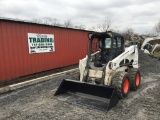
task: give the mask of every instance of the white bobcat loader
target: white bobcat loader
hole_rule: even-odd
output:
[[[123,98],[127,96],[129,92],[130,89],[135,90],[140,86],[141,79],[140,72],[138,68],[138,50],[136,45],[131,46],[127,48],[124,48],[124,39],[122,35],[109,31],[105,32],[94,32],[91,34],[89,34],[89,44],[88,55],[83,59],[79,61],[79,65],[80,79],[79,81],[67,79],[64,79],[54,95],[58,95],[63,93],[70,92],[88,94],[93,96],[97,96],[102,98],[109,99],[109,102],[107,106],[107,110],[111,109],[113,107],[117,104],[118,100],[118,98]],[[95,53],[92,54],[92,44],[95,39],[99,41],[99,46],[100,50]]]

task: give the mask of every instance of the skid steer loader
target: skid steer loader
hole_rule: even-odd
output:
[[[80,76],[79,81],[67,79],[64,79],[55,93],[55,96],[61,94],[68,92],[80,93],[87,94],[94,96],[97,96],[104,99],[109,99],[109,101],[106,107],[107,111],[108,110],[115,106],[118,102],[118,98],[123,98],[127,96],[130,89],[135,90],[140,86],[141,79],[140,72],[138,68],[138,50],[136,45],[133,45],[127,48],[124,47],[124,39],[122,35],[109,31],[105,32],[94,32],[88,35],[89,40],[89,44],[88,55],[83,59],[79,61],[79,70]],[[92,44],[94,40],[98,40],[99,46],[99,51],[96,52],[92,54]]]

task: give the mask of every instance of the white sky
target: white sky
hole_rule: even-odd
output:
[[[121,30],[127,28],[132,27],[136,33],[144,33],[152,31],[153,29],[154,24],[160,19],[160,0],[0,0],[0,16],[3,17],[17,18],[24,19],[30,19],[34,18],[49,17],[58,19],[62,24],[66,19],[71,19],[72,23],[75,25],[84,25],[88,28],[90,28],[99,24],[103,22],[105,19],[107,17],[112,20],[112,24],[117,27],[117,29]]]

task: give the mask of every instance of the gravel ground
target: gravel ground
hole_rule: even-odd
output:
[[[159,61],[155,58],[153,58],[149,56],[146,54],[144,54],[140,49],[139,52],[139,62],[141,74],[143,76],[148,76],[148,74],[153,73],[159,74],[160,72],[160,61]]]
[[[104,119],[115,120],[119,119],[120,120],[128,119],[133,120],[160,120],[160,75],[158,76],[159,71],[160,73],[160,62],[155,59],[148,56],[140,52],[140,60],[139,62],[141,67],[140,68],[142,76],[141,87],[136,91],[130,91],[129,95],[125,99],[119,100],[118,105],[107,112],[100,107],[94,108],[90,108],[86,106],[72,103],[67,101],[72,99],[67,96],[54,96],[55,91],[61,82],[63,78],[69,78],[73,79],[77,77],[77,72],[72,73],[53,79],[49,81],[32,86],[27,87],[8,93],[4,94],[0,96],[0,120],[27,120],[25,119],[32,120],[64,120],[62,119],[71,120],[87,120],[85,119],[94,120],[102,120]]]

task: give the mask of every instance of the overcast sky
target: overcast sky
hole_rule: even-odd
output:
[[[120,30],[131,27],[133,28],[135,32],[139,33],[143,33],[152,31],[153,29],[154,24],[159,20],[160,20],[160,0],[0,0],[0,16],[5,17],[17,18],[24,19],[28,19],[46,17],[50,17],[58,19],[62,24],[66,19],[71,19],[72,23],[75,25],[84,25],[89,28],[94,25],[95,26],[100,23],[102,23],[105,19],[107,17],[112,20],[113,25],[117,27]]]

